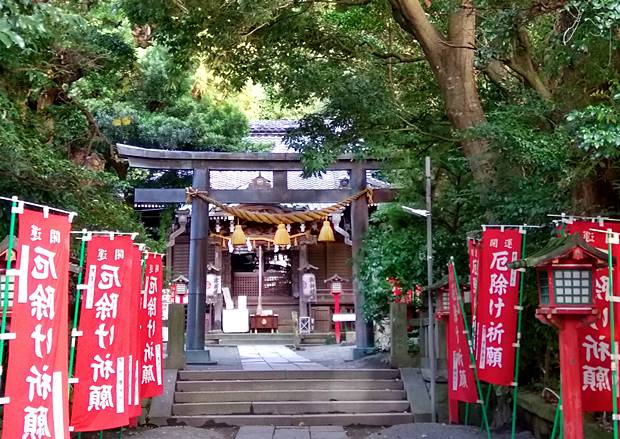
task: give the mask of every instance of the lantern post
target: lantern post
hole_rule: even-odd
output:
[[[433,261],[432,228],[432,170],[431,159],[428,155],[425,159],[425,193],[426,209],[416,209],[406,206],[400,206],[403,210],[411,214],[426,218],[426,223],[427,253],[426,257],[427,261],[427,286],[429,293],[428,306],[429,340],[433,340],[429,345],[430,379],[431,422],[436,423],[436,368],[437,364],[434,340],[434,332],[435,334],[433,315],[433,303],[430,294],[431,285],[433,284]]]
[[[535,268],[537,273],[539,300],[536,316],[542,323],[554,326],[559,329],[560,363],[562,398],[563,428],[565,439],[583,439],[582,401],[581,396],[581,380],[579,362],[578,329],[594,321],[599,310],[594,305],[592,294],[594,287],[594,273],[596,269],[607,266],[607,254],[587,244],[579,234],[552,239],[546,247],[527,258],[508,264],[509,268]]]
[[[330,293],[332,294],[334,301],[334,315],[340,314],[340,296],[342,292],[343,288],[343,282],[347,282],[348,280],[343,278],[337,274],[336,274],[331,277],[325,280],[324,283],[328,283],[330,286]],[[336,343],[339,344],[341,340],[340,320],[335,320],[334,324]]]

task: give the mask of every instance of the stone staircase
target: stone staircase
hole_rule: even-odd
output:
[[[233,346],[250,344],[251,345],[295,345],[296,341],[295,335],[291,333],[262,333],[210,333],[205,335],[205,342],[208,344],[213,344]]]
[[[241,426],[246,425],[275,425],[279,426],[316,425],[368,425],[383,426],[414,422],[398,370],[331,369],[327,370],[220,371],[179,371],[172,406],[172,413],[166,424],[171,425],[188,425],[200,427],[219,425]]]

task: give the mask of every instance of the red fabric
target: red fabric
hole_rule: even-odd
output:
[[[475,348],[476,322],[476,314],[477,302],[478,284],[480,263],[481,247],[481,241],[474,239],[468,239],[469,270],[469,275],[472,309],[472,333],[474,342],[473,345]]]
[[[16,339],[9,342],[9,359],[5,393],[11,401],[4,406],[3,427],[2,437],[34,439],[43,438],[65,439],[69,437],[68,422],[68,282],[70,236],[70,223],[67,216],[50,214],[46,219],[42,212],[24,210],[19,217],[19,226],[17,255],[19,260],[18,268],[21,272],[19,278],[15,278],[15,291],[10,331],[16,334]]]
[[[163,394],[163,367],[162,306],[163,270],[162,255],[148,253],[146,261],[145,272],[145,279],[139,311],[141,326],[141,370],[140,379],[142,398],[149,398]]]
[[[131,238],[127,236],[115,236],[113,240],[107,236],[95,236],[89,243],[85,276],[87,280],[87,289],[83,289],[83,296],[80,319],[80,329],[84,334],[77,339],[76,376],[80,382],[74,386],[73,406],[71,422],[76,431],[86,431],[103,430],[127,425],[129,421],[127,385],[130,347],[130,323],[136,320],[135,315],[131,311],[132,261],[133,251]]]
[[[128,292],[131,297],[131,312],[132,318],[130,324],[130,339],[131,343],[129,360],[132,365],[132,369],[128,369],[129,374],[127,382],[128,407],[128,413],[130,418],[136,418],[140,416],[141,412],[140,376],[141,362],[140,319],[132,316],[140,315],[139,309],[141,298],[142,268],[142,253],[134,244],[132,258],[132,282],[130,290]]]
[[[596,271],[594,278],[594,287],[593,296],[594,302],[600,311],[598,320],[592,324],[578,329],[578,344],[580,351],[580,364],[582,391],[582,406],[584,412],[605,411],[612,411],[611,371],[610,344],[609,303],[605,297],[609,291],[609,273],[608,268],[603,268]],[[620,224],[613,222],[602,223],[586,221],[575,221],[566,225],[567,233],[579,233],[588,244],[607,252],[606,234],[592,231],[591,229],[605,230],[610,229],[616,232],[620,232]],[[617,269],[614,279],[614,294],[618,294],[620,282]],[[617,322],[620,308],[616,305],[614,314]],[[619,252],[617,244],[614,248],[617,264]],[[620,333],[616,324],[616,342]]]
[[[515,349],[512,344],[516,342],[517,311],[514,307],[518,305],[519,272],[508,268],[506,263],[519,259],[521,248],[522,236],[518,230],[512,229],[489,228],[483,232],[478,294],[476,337],[476,356],[479,379],[497,385],[510,386],[514,379]]]
[[[449,275],[450,307],[447,342],[448,348],[448,387],[450,399],[473,403],[477,402],[478,398],[475,380],[473,370],[470,366],[470,354],[467,339],[465,335],[464,324],[458,296],[458,292],[455,280],[453,263],[448,265]]]

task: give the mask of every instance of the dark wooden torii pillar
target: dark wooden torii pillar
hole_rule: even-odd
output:
[[[380,165],[377,161],[355,161],[351,155],[341,155],[329,170],[350,170],[350,188],[323,190],[291,190],[287,188],[286,171],[303,171],[300,154],[289,153],[228,153],[156,150],[117,144],[119,155],[128,160],[131,167],[153,169],[194,169],[193,186],[199,190],[206,190],[214,198],[224,203],[259,203],[264,204],[295,203],[334,203],[367,188],[366,170],[379,169]],[[207,256],[209,229],[208,204],[196,197],[192,202],[192,215],[190,235],[190,274],[186,353],[188,363],[206,363],[210,361],[209,352],[204,346],[205,324],[206,275],[208,263]],[[209,185],[209,170],[258,171],[274,171],[274,187],[266,190],[213,190]],[[357,278],[358,267],[355,262],[353,269],[353,289],[355,300],[356,326],[356,340],[355,357],[371,354],[374,343],[372,324],[364,319],[363,312],[364,301]],[[352,241],[353,256],[357,255],[361,247],[362,239],[368,228],[368,201],[364,196],[351,203]],[[185,191],[181,189],[135,189],[135,202],[152,203],[179,203],[185,201]],[[373,192],[373,198],[376,203],[391,201],[396,191],[389,189],[378,189]]]

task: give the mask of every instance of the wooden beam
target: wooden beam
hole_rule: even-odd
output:
[[[336,203],[353,194],[352,190],[344,189],[322,190],[266,190],[209,190],[210,196],[223,203],[255,204],[306,203]],[[186,199],[185,189],[145,189],[135,188],[134,203],[183,203]],[[373,202],[378,203],[385,203],[394,199],[397,191],[390,189],[374,189],[373,194]]]
[[[143,148],[122,144],[116,144],[120,156],[128,160],[131,167],[157,169],[198,169],[207,167],[211,170],[293,171],[303,169],[301,162],[301,154],[295,153],[276,153],[258,152],[236,153],[197,151],[177,151]],[[375,170],[381,168],[381,163],[376,160],[356,161],[352,155],[348,154],[339,156],[336,162],[326,169],[333,170],[347,170],[353,167],[361,167],[365,169]]]

